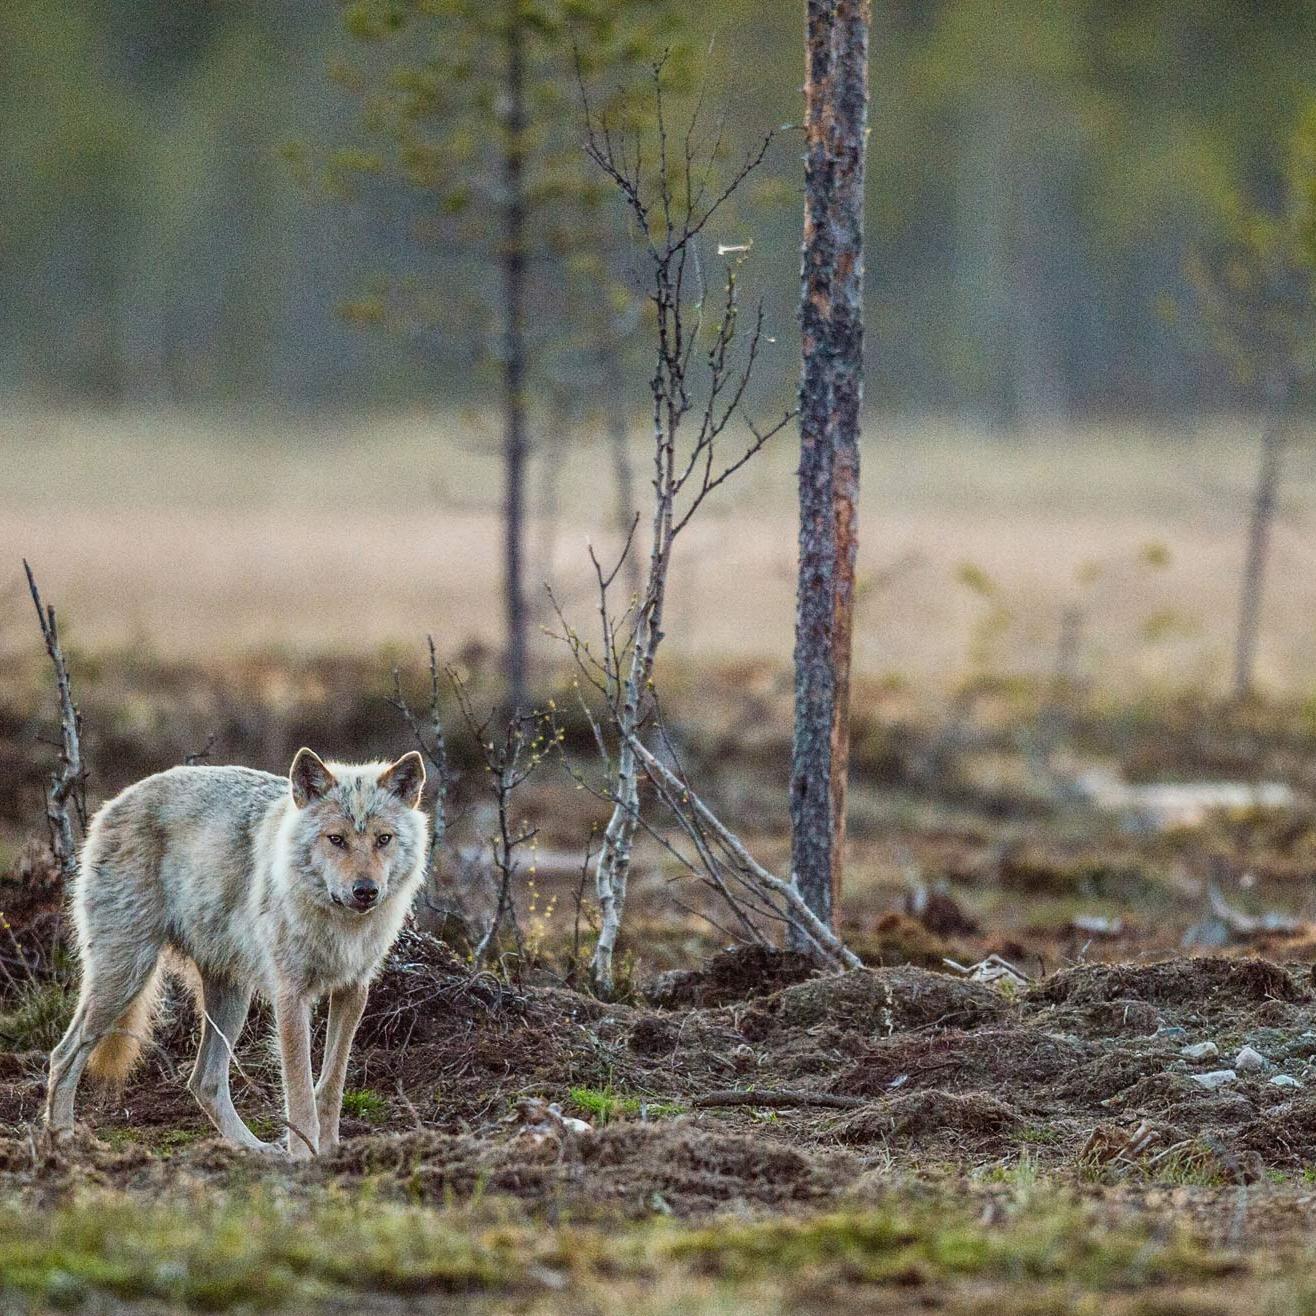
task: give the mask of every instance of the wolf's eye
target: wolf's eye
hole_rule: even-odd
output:
[[[376,847],[382,848],[388,845],[392,839],[392,834],[388,833],[380,833],[376,838]]]
[[[327,838],[330,843],[336,847],[341,848],[345,848],[345,837],[341,834],[328,834]]]

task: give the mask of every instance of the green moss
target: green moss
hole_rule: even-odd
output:
[[[49,1216],[36,1217],[13,1208],[0,1212],[0,1275],[6,1288],[56,1305],[69,1306],[94,1291],[125,1300],[152,1299],[200,1310],[222,1310],[238,1305],[275,1306],[334,1289],[403,1292],[421,1289],[464,1290],[510,1284],[518,1270],[512,1235],[493,1230],[473,1231],[436,1213],[359,1198],[351,1202],[329,1197],[301,1206],[260,1194],[210,1204],[201,1200],[168,1206],[142,1204],[117,1194],[88,1195]]]
[[[374,1123],[382,1122],[387,1116],[387,1104],[382,1095],[372,1089],[346,1089],[343,1094],[342,1109],[345,1114]]]
[[[195,1310],[307,1308],[325,1297],[350,1306],[353,1294],[430,1292],[517,1293],[544,1283],[570,1305],[577,1297],[602,1314],[630,1311],[635,1293],[661,1275],[674,1292],[712,1285],[738,1310],[741,1297],[776,1289],[799,1295],[835,1293],[837,1285],[972,1281],[1063,1286],[1096,1293],[1212,1278],[1239,1268],[1217,1251],[1199,1248],[1184,1235],[1156,1233],[1140,1223],[1116,1226],[1074,1199],[1044,1188],[1015,1198],[1001,1218],[985,1224],[979,1200],[898,1193],[881,1206],[751,1221],[723,1217],[696,1228],[663,1218],[601,1226],[538,1223],[496,1199],[465,1207],[428,1207],[382,1200],[366,1184],[348,1193],[318,1188],[301,1197],[267,1187],[147,1201],[111,1191],[89,1192],[45,1214],[18,1205],[0,1206],[0,1309],[17,1294],[60,1307],[95,1298],[155,1302]]]
[[[1032,1146],[1046,1146],[1058,1144],[1062,1141],[1061,1135],[1051,1128],[1040,1126],[1028,1126],[1018,1134],[1019,1141]]]
[[[769,1273],[880,1283],[968,1277],[1001,1280],[1068,1280],[1099,1290],[1195,1277],[1218,1276],[1236,1267],[1229,1259],[1198,1247],[1181,1234],[1156,1240],[1137,1227],[1109,1227],[1073,1202],[1052,1196],[1035,1200],[999,1227],[987,1227],[966,1212],[922,1206],[833,1213],[810,1219],[786,1219],[738,1224],[726,1223],[690,1231],[670,1243],[671,1253],[723,1278],[743,1280]]]

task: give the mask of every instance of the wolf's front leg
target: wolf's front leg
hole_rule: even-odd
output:
[[[338,1145],[339,1124],[344,1084],[351,1045],[366,1003],[368,992],[367,984],[359,983],[335,990],[330,998],[325,1047],[321,1075],[315,1090],[319,1129],[319,1150],[322,1154],[334,1149]]]
[[[310,1002],[304,995],[289,987],[282,987],[275,993],[274,1004],[283,1075],[289,1154],[294,1160],[310,1158],[318,1149],[319,1130],[316,1104],[312,1082],[310,1056]]]

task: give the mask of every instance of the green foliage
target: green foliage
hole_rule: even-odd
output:
[[[683,1107],[674,1103],[651,1100],[633,1095],[620,1094],[610,1090],[601,1090],[584,1087],[573,1087],[569,1093],[571,1103],[599,1124],[605,1124],[624,1117],[669,1118],[685,1113]]]
[[[387,1104],[382,1095],[372,1089],[346,1089],[343,1094],[342,1109],[345,1114],[374,1123],[382,1122],[387,1116]]]
[[[1281,397],[1316,364],[1316,162],[1316,102],[1307,103],[1291,129],[1278,203],[1257,203],[1241,184],[1224,187],[1217,201],[1220,234],[1214,242],[1194,247],[1185,264],[1212,346],[1246,383],[1260,380]]]
[[[417,236],[442,245],[449,258],[443,304],[434,309],[413,289],[397,289],[405,318],[469,324],[472,304],[487,315],[489,273],[510,254],[506,207],[518,205],[524,224],[521,254],[535,283],[531,299],[545,311],[531,340],[531,366],[548,376],[578,373],[618,334],[619,324],[636,320],[634,294],[618,267],[624,245],[608,182],[583,153],[582,83],[616,132],[635,129],[652,114],[649,80],[659,62],[669,88],[690,85],[691,50],[676,0],[445,0],[358,0],[345,11],[346,32],[360,44],[356,59],[338,65],[334,78],[357,99],[367,147],[352,143],[326,159],[324,181],[333,191],[346,195],[365,178],[385,177],[425,195],[427,220],[413,229]],[[377,298],[353,301],[350,317],[358,323],[387,323]]]
[[[1231,1268],[1229,1259],[1198,1248],[1181,1235],[1154,1243],[1137,1229],[1106,1228],[1075,1203],[1053,1192],[1032,1192],[1024,1208],[998,1228],[986,1227],[944,1204],[839,1212],[802,1220],[780,1219],[742,1224],[727,1222],[687,1233],[673,1242],[671,1251],[680,1258],[697,1259],[701,1269],[738,1280],[765,1273],[835,1273],[855,1282],[876,1283],[955,1276],[1040,1280],[1063,1279],[1102,1291],[1150,1281],[1216,1275]]]
[[[458,1290],[508,1284],[517,1272],[508,1241],[495,1234],[478,1234],[430,1212],[360,1198],[354,1202],[327,1195],[307,1207],[262,1194],[218,1199],[197,1198],[186,1206],[154,1206],[112,1194],[89,1195],[60,1210],[34,1219],[31,1213],[12,1206],[0,1212],[0,1281],[4,1288],[62,1307],[79,1305],[94,1292],[124,1300],[154,1300],[205,1311],[283,1305],[331,1290],[411,1291],[420,1288]]]

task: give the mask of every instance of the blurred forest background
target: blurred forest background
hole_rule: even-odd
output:
[[[1245,7],[1216,0],[904,0],[875,7],[870,186],[870,397],[886,409],[929,409],[1029,427],[1092,414],[1172,415],[1249,405],[1249,385],[1222,369],[1174,316],[1185,300],[1184,250],[1217,226],[1219,198],[1238,182],[1259,201],[1275,195],[1284,169],[1283,146],[1316,57],[1316,11],[1300,0]],[[334,312],[380,276],[439,261],[411,240],[418,201],[378,191],[364,205],[308,204],[282,155],[289,144],[345,142],[357,128],[357,104],[329,77],[334,65],[358,58],[338,5],[324,1],[15,0],[0,13],[0,235],[0,384],[34,398],[127,402],[343,404],[478,397],[483,381],[470,367],[488,322],[486,269],[444,257],[445,296],[465,303],[461,326],[414,326],[405,347],[357,332]],[[732,0],[716,6],[680,6],[706,59],[714,98],[735,108],[726,125],[732,148],[799,116],[799,15],[793,7]],[[797,293],[798,149],[785,132],[738,218],[775,324],[790,325]],[[542,289],[548,321],[561,313],[552,288]]]
[[[58,541],[43,575],[77,642],[191,652],[285,645],[359,650],[437,630],[449,644],[497,643],[499,284],[477,221],[422,241],[436,198],[382,172],[346,193],[327,157],[374,150],[357,92],[379,50],[354,38],[350,8],[325,0],[13,0],[0,13],[0,388],[10,404],[0,431],[0,526],[5,616],[24,608],[16,558]],[[1226,688],[1266,397],[1262,375],[1219,353],[1191,277],[1191,255],[1227,238],[1239,197],[1262,212],[1283,209],[1292,135],[1312,89],[1316,10],[1298,0],[1248,7],[1211,0],[895,0],[875,6],[868,226],[868,404],[856,664],[865,673],[957,681],[992,668],[1050,673],[1080,631],[1078,662],[1097,679]],[[648,357],[623,304],[633,285],[618,266],[615,298],[584,295],[570,276],[591,236],[583,229],[530,279],[530,536],[527,593],[543,615],[542,580],[589,595],[583,537],[615,532],[612,510],[600,511],[607,404],[625,393],[641,465]],[[795,7],[730,0],[712,7],[644,0],[630,10],[668,11],[724,127],[729,160],[781,125],[764,163],[707,240],[752,247],[744,280],[765,302],[769,335],[752,402],[764,416],[791,402],[798,370],[800,16]],[[673,574],[672,653],[788,660],[794,563],[792,439],[786,434],[691,539]],[[1305,691],[1316,677],[1309,634],[1316,584],[1303,501],[1316,467],[1294,424],[1277,507],[1256,676],[1263,687]],[[603,337],[629,344],[617,378],[602,377],[583,348]],[[571,77],[558,89],[557,150],[567,145],[579,106]],[[397,571],[397,539],[408,539],[408,571]]]

